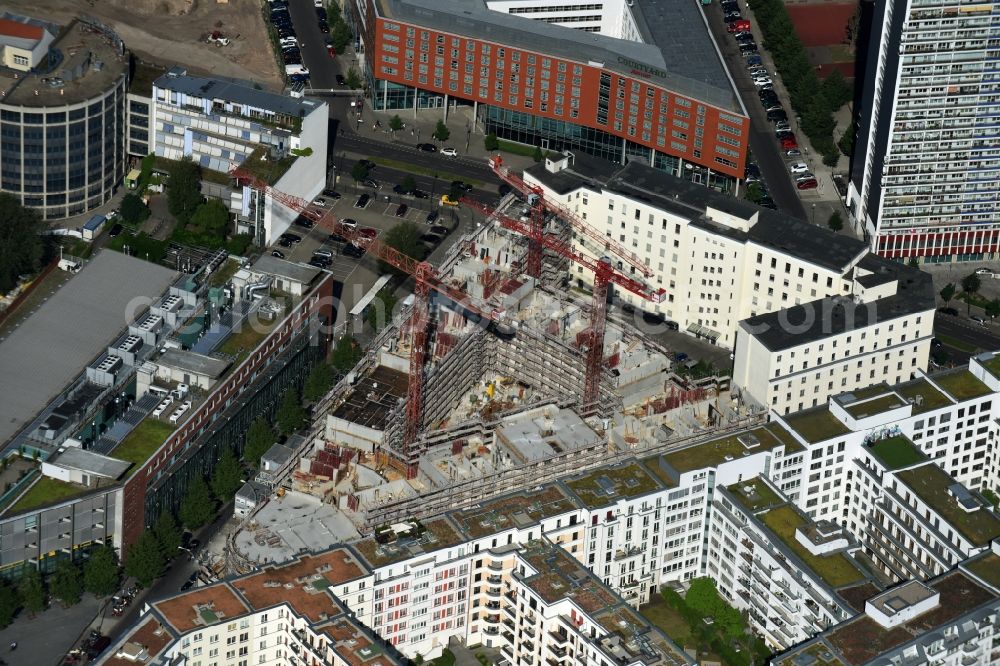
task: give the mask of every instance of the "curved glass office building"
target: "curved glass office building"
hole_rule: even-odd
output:
[[[0,19],[0,49],[35,47],[35,58],[21,58],[26,72],[10,68],[0,72],[0,191],[15,195],[23,204],[37,209],[45,219],[58,219],[82,214],[107,202],[123,179],[125,164],[124,129],[129,56],[120,38],[108,27],[79,20],[63,27],[19,17]],[[18,62],[18,55],[7,59]]]

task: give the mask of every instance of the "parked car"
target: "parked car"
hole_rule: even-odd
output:
[[[801,151],[797,149],[791,149],[785,151],[785,156],[788,157],[798,157],[802,155]]]
[[[789,130],[781,130],[775,132],[775,136],[780,140],[787,138],[794,137],[794,133]]]
[[[771,110],[767,111],[767,119],[772,122],[778,122],[787,121],[788,117],[786,113],[783,108],[778,108]]]
[[[440,150],[440,153],[443,155],[454,157],[458,155],[457,150],[452,147],[445,147]]]
[[[992,269],[988,268],[979,268],[974,272],[978,275],[986,277],[995,278],[1000,277],[1000,272],[996,272]]]
[[[975,322],[981,326],[985,326],[987,322],[986,321],[983,317],[977,316],[976,317],[975,315],[970,317],[971,321]]]
[[[340,220],[342,226],[349,229],[355,229],[359,226],[356,220],[349,218],[345,218]],[[369,195],[362,195],[362,197],[366,197]]]
[[[728,23],[727,28],[727,32],[732,33],[750,31],[751,27],[750,21],[742,18],[738,19]]]
[[[456,180],[451,182],[451,188],[459,190],[463,192],[468,192],[472,190],[473,186],[460,180]]]
[[[330,34],[330,29],[328,23],[324,20],[319,20],[318,25],[319,31],[324,34]]]
[[[416,189],[412,191],[411,190],[410,195],[417,199],[428,199],[430,194],[418,189]]]
[[[749,32],[741,32],[734,35],[736,42],[741,44],[755,41],[753,34]]]
[[[798,144],[794,136],[780,139],[780,144],[783,149],[787,150],[791,149],[798,148]]]
[[[425,220],[427,224],[432,224],[438,220],[439,216],[439,211],[430,211],[427,215]]]
[[[336,83],[341,86],[346,85],[346,80],[344,76],[338,73],[335,77]]]
[[[379,183],[373,179],[368,178],[360,182],[363,185],[375,189],[379,189]]]
[[[807,171],[797,175],[795,179],[798,183],[806,180],[815,179],[815,175],[811,172]]]
[[[405,216],[408,210],[408,206],[404,203],[400,203],[397,207],[395,212],[395,216],[401,218]]]
[[[818,181],[814,178],[796,182],[796,188],[800,190],[812,189],[816,189],[818,186]]]
[[[753,82],[755,86],[760,87],[766,85],[772,85],[773,83],[772,78],[765,76],[754,77]]]
[[[449,229],[442,225],[435,225],[430,228],[430,233],[445,236],[449,233]]]
[[[285,254],[282,252],[278,250],[272,250],[271,255],[271,256],[282,259],[285,258]]]
[[[370,200],[370,195],[366,194],[361,194],[355,202],[354,207],[359,208],[365,208],[368,204]]]
[[[428,143],[420,143],[415,145],[417,149],[426,152],[430,152],[432,153],[437,152],[437,148],[434,144]]]
[[[419,240],[423,242],[431,245],[435,245],[439,243],[443,240],[443,237],[430,233],[425,233],[420,236]]]
[[[790,172],[794,174],[800,173],[804,173],[808,171],[808,165],[805,163],[800,161],[791,163],[788,167]]]
[[[357,162],[365,167],[364,168],[371,172],[377,168],[377,164],[371,160],[366,159],[362,159]]]
[[[959,314],[958,309],[951,307],[940,307],[937,312],[950,316],[958,316]]]
[[[375,239],[378,235],[378,231],[373,228],[363,228],[359,230],[359,235],[363,238],[370,240]]]
[[[342,255],[354,258],[359,258],[363,257],[365,253],[364,249],[356,245],[352,244],[347,244],[342,251]]]
[[[758,203],[759,206],[773,210],[777,210],[777,205],[770,196],[766,196],[761,198],[761,199]]]
[[[748,55],[753,53],[757,53],[757,47],[755,43],[747,43],[745,44],[741,44],[739,47],[741,54]]]
[[[305,217],[299,216],[293,222],[294,225],[305,229],[311,229],[316,225],[313,221]]]
[[[775,131],[790,131],[791,129],[790,124],[786,121],[776,121],[775,124]]]
[[[322,269],[328,268],[333,264],[332,259],[328,259],[324,257],[318,256],[313,256],[307,263],[312,266]]]
[[[323,196],[333,200],[338,200],[341,198],[341,194],[335,190],[329,189],[325,189],[321,192]]]
[[[318,197],[312,201],[313,206],[318,206],[323,207],[327,206],[329,202],[325,199],[321,197]]]
[[[110,238],[114,238],[121,234],[123,230],[123,225],[119,223],[115,223],[109,230],[108,235]]]
[[[287,232],[280,235],[279,240],[285,240],[293,244],[297,244],[302,241],[302,237],[297,234]]]
[[[762,64],[762,59],[760,55],[751,55],[745,58],[747,66],[751,66],[758,65]]]
[[[325,257],[323,258],[332,259],[333,257],[333,252],[326,249],[320,248],[313,251],[313,256]]]

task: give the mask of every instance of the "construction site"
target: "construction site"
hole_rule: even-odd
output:
[[[364,249],[416,277],[410,305],[379,333],[358,365],[335,387],[316,416],[309,448],[293,468],[275,505],[286,512],[293,503],[314,515],[326,506],[323,522],[341,525],[328,538],[346,540],[371,533],[385,525],[416,518],[423,519],[497,495],[532,488],[563,475],[646,452],[670,448],[762,419],[764,414],[744,412],[729,394],[727,377],[710,377],[695,381],[675,373],[669,351],[608,310],[611,288],[625,288],[652,301],[663,296],[604,259],[597,261],[569,249],[570,234],[594,233],[568,213],[533,193],[517,177],[509,177],[514,189],[495,210],[463,198],[485,216],[486,222],[460,241],[438,268],[394,256],[392,249],[367,241]],[[249,518],[243,544],[258,554],[243,553],[242,561],[281,560],[282,539],[266,530],[265,521],[289,531],[287,515],[280,519]],[[568,286],[573,263],[594,271],[596,288],[590,293]],[[610,254],[627,265],[631,255],[600,235],[593,255]],[[350,238],[351,230],[320,214],[316,222]],[[286,546],[309,539],[309,535],[285,537]]]

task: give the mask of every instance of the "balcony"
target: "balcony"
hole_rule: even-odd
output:
[[[487,583],[493,585],[499,585],[502,581],[502,576],[498,575],[491,575],[487,577]]]
[[[516,608],[513,604],[509,605],[504,604],[502,608],[504,614],[508,616],[511,620],[516,620]]]
[[[568,634],[563,630],[555,632],[550,631],[548,634],[551,640],[556,646],[565,645],[568,640]],[[555,652],[555,648],[552,648],[554,652]]]
[[[550,646],[550,650],[557,658],[561,659],[567,655],[568,653],[566,649],[561,647]]]
[[[492,610],[499,610],[501,607],[500,601],[499,600],[495,601],[490,601],[485,604],[485,608]]]
[[[498,604],[495,608],[499,608],[500,599],[502,598],[501,588],[497,586],[498,587],[490,587],[486,588],[485,592],[488,597],[497,601],[493,601],[489,602]]]
[[[484,621],[490,624],[499,624],[500,620],[500,615],[489,615],[484,618]]]
[[[488,566],[489,569],[495,571],[503,571],[504,566],[502,561],[497,562],[491,561]]]
[[[511,632],[506,631],[501,634],[501,635],[508,643],[513,644],[514,640],[514,634]]]
[[[499,628],[491,627],[486,627],[483,629],[483,633],[489,635],[498,635],[500,632]]]

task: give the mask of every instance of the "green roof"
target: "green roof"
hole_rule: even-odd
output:
[[[1000,378],[1000,354],[993,354],[988,360],[979,362],[995,377]]]
[[[129,86],[129,92],[139,95],[147,96],[151,96],[153,83],[158,78],[166,73],[166,69],[158,67],[136,60]]]
[[[205,625],[210,625],[216,623],[219,619],[216,613],[209,609],[201,609],[199,612],[200,617]]]
[[[853,417],[857,419],[875,415],[904,406],[906,403],[894,393],[889,393],[879,397],[856,402],[849,405],[844,409]]]
[[[116,459],[134,463],[133,467],[127,472],[129,477],[137,471],[160,447],[175,430],[177,426],[166,423],[150,416],[144,420],[115,448],[109,454]]]
[[[761,477],[754,477],[728,486],[727,491],[743,506],[752,512],[786,503]]]
[[[841,553],[817,556],[809,552],[795,537],[796,529],[809,525],[809,520],[800,514],[791,506],[787,504],[758,515],[758,517],[768,529],[784,542],[784,544],[824,581],[834,589],[864,580],[865,576],[849,558]]]
[[[962,535],[976,546],[985,546],[993,539],[1000,536],[1000,519],[990,510],[984,506],[972,512],[966,511],[948,489],[959,482],[934,463],[929,463],[915,468],[896,472],[897,478],[913,491],[920,499],[941,516]],[[944,532],[943,525],[940,531]]]
[[[787,415],[783,419],[788,426],[810,443],[815,443],[825,441],[849,433],[850,429],[832,414],[827,405],[817,407]]]
[[[919,379],[895,386],[895,391],[906,400],[913,399],[913,414],[915,415],[951,404],[950,400],[926,379],[920,378]]]
[[[803,446],[778,424],[769,424],[749,431],[737,433],[684,448],[664,455],[664,459],[676,470],[681,473],[719,465],[727,461],[727,457],[735,459],[747,452],[751,454],[771,450],[784,445],[786,453],[801,451]],[[750,444],[755,437],[756,443],[749,447],[744,444]],[[651,461],[650,466],[655,467],[657,462]]]
[[[270,185],[274,185],[290,168],[297,158],[293,155],[287,156],[277,160],[271,159],[268,154],[270,150],[265,146],[258,146],[239,167]]]
[[[968,369],[963,368],[931,376],[932,380],[942,389],[957,400],[962,401],[982,396],[991,393],[990,389],[980,380],[973,375]]]
[[[889,470],[894,470],[913,465],[928,459],[906,436],[897,435],[879,441],[868,448],[869,452]]]
[[[612,503],[623,497],[634,497],[644,495],[659,489],[659,484],[639,462],[634,461],[622,466],[597,468],[578,478],[563,481],[585,504],[592,508],[598,508]]]
[[[985,556],[968,563],[964,567],[984,581],[996,588],[1000,588],[1000,556],[989,551]]]
[[[16,513],[33,509],[50,504],[54,505],[62,501],[86,492],[88,488],[84,486],[63,481],[50,477],[42,476],[8,509],[9,513]]]

